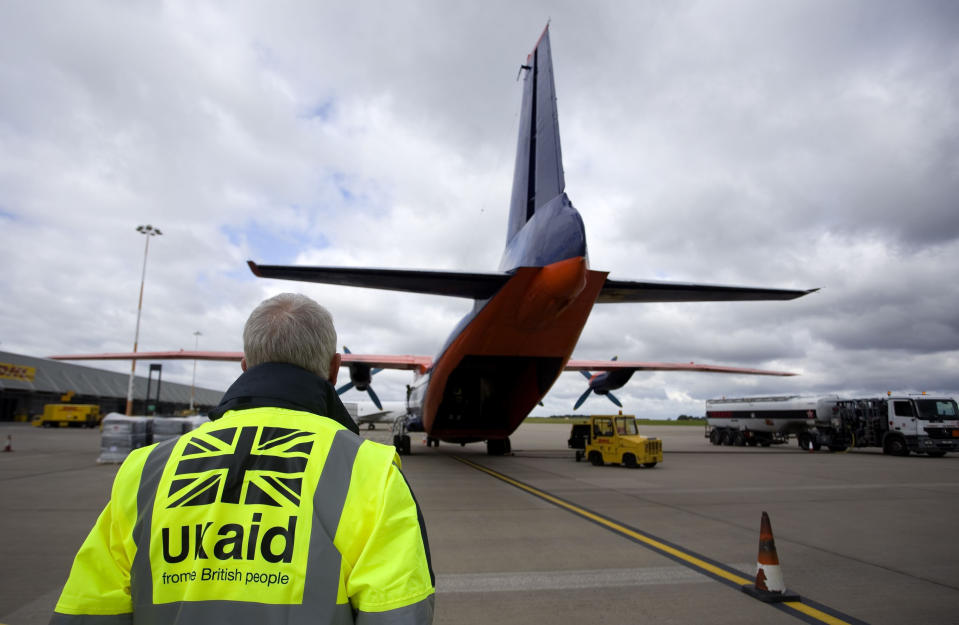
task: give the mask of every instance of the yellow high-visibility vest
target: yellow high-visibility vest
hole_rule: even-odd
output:
[[[419,623],[432,621],[434,581],[422,516],[403,475],[394,448],[361,439],[333,421],[306,412],[277,408],[255,408],[228,412],[223,417],[177,439],[132,452],[117,473],[109,503],[79,551],[51,622],[113,625],[121,623],[278,623]]]

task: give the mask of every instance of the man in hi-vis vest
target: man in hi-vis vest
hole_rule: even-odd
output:
[[[332,318],[325,309],[304,295],[282,294],[260,303],[245,325],[243,371],[210,416],[213,421],[177,439],[133,451],[118,470],[110,500],[78,554],[50,623],[86,625],[151,624],[218,624],[431,623],[433,614],[434,582],[424,522],[393,447],[363,440],[333,388],[340,364]]]

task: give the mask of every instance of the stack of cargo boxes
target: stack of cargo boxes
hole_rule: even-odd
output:
[[[98,463],[121,463],[131,451],[140,447],[174,438],[198,428],[209,420],[206,416],[196,415],[184,417],[160,417],[128,416],[118,413],[110,413],[102,421],[101,450]]]
[[[171,438],[176,438],[183,434],[191,431],[210,420],[204,416],[194,415],[186,417],[157,417],[153,418],[152,436],[152,442],[158,443]]]
[[[131,451],[150,444],[153,418],[138,416],[128,416],[118,413],[110,413],[102,420],[101,437],[101,452],[98,459],[98,463],[121,463]]]
[[[153,437],[151,442],[158,443],[173,438],[179,437],[185,430],[186,424],[185,419],[178,417],[165,417],[161,418],[154,418],[152,430]]]

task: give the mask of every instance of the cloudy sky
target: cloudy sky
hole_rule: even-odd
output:
[[[434,354],[470,303],[464,300],[255,279],[244,262],[493,271],[504,245],[521,91],[515,76],[549,18],[568,194],[585,219],[591,266],[616,277],[823,290],[794,302],[602,305],[595,308],[574,354],[577,358],[690,361],[796,371],[796,378],[756,378],[708,374],[640,373],[617,395],[639,416],[702,414],[704,399],[726,395],[927,390],[959,395],[959,5],[951,2],[838,1],[578,2],[82,2],[41,3],[13,0],[0,8],[0,350],[36,355],[131,350],[145,240],[135,226],[149,223],[163,229],[149,249],[140,350],[191,349],[198,330],[200,349],[241,350],[241,327],[256,302],[279,291],[299,289],[331,308],[343,343],[356,352]],[[569,372],[554,386],[539,413],[568,413],[585,380]],[[224,390],[239,371],[235,364],[199,363],[197,384]],[[375,386],[383,399],[401,399],[408,372],[378,374]],[[192,362],[165,364],[164,379],[189,383]],[[584,409],[603,412],[612,405],[594,396]],[[128,371],[126,363],[103,363],[100,367]]]

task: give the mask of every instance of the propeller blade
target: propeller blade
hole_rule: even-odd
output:
[[[606,395],[612,403],[621,408],[623,407],[621,402],[611,393],[607,393]]]
[[[580,370],[580,373],[589,381],[592,377],[592,373],[588,371]]]
[[[340,395],[353,388],[354,385],[352,381],[336,389],[337,394]]]
[[[578,409],[585,401],[592,391],[589,387],[578,399],[574,405],[574,410]]]
[[[352,353],[347,346],[344,345],[343,348],[345,354],[350,354]]]
[[[377,395],[373,390],[370,385],[367,389],[368,394],[378,410],[383,410],[382,405]]]

